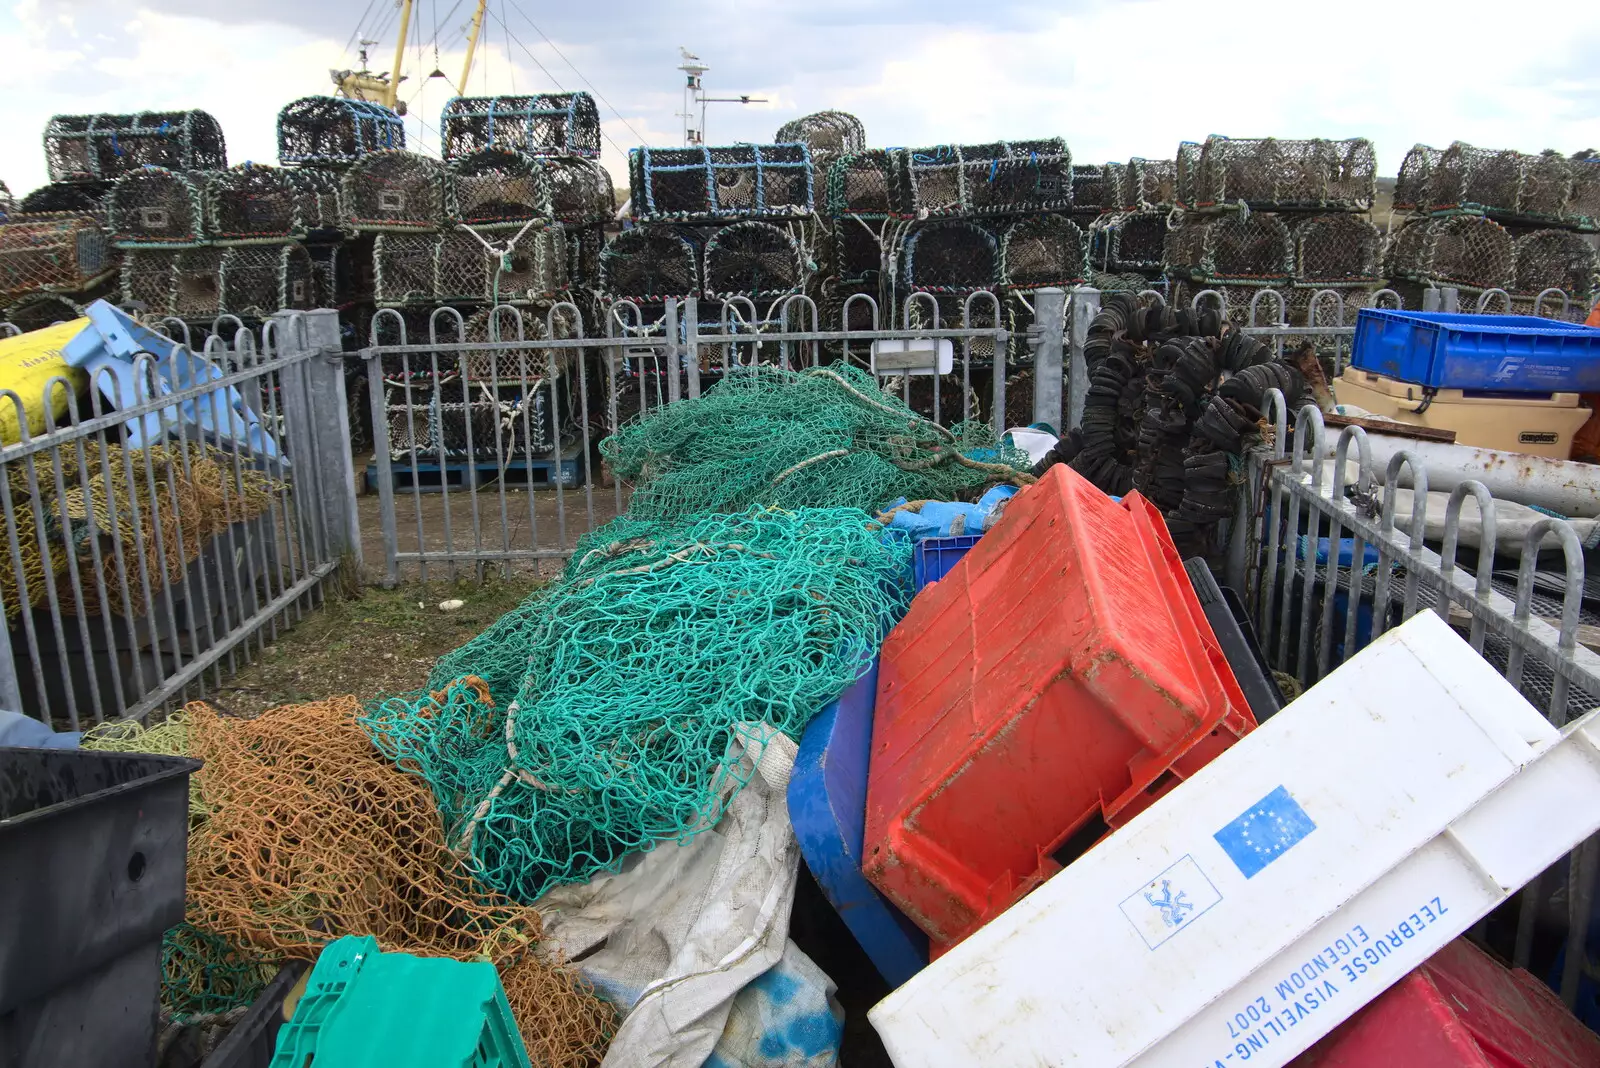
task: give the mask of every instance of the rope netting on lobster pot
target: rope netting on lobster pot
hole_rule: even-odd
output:
[[[815,200],[813,167],[805,144],[743,145],[673,149],[636,148],[629,151],[629,168],[633,218],[644,221],[701,221],[749,217],[804,217],[812,213]]]
[[[809,149],[813,165],[818,173],[826,175],[829,166],[838,158],[862,152],[867,147],[864,126],[856,116],[842,111],[828,110],[800,117],[781,126],[774,137],[774,142],[782,144],[803,143]]]
[[[669,226],[640,226],[623,232],[602,251],[600,258],[600,290],[607,299],[654,303],[670,298],[684,298],[701,290],[700,254],[695,242],[684,232]]]
[[[1103,270],[1128,273],[1160,273],[1166,261],[1166,244],[1169,227],[1169,211],[1106,213],[1095,220],[1093,264]]]
[[[1418,143],[1403,158],[1398,174],[1393,195],[1392,206],[1395,211],[1407,211],[1428,212],[1432,206],[1433,179],[1443,155],[1443,151]]]
[[[117,266],[117,254],[111,246],[103,229],[89,216],[63,215],[17,215],[0,224],[0,299],[17,297],[39,291],[73,294],[83,293],[112,278]]]
[[[1590,150],[1572,155],[1570,161],[1573,182],[1566,215],[1568,223],[1574,227],[1589,232],[1600,230],[1600,153]]]
[[[515,96],[456,97],[447,102],[441,116],[441,145],[443,158],[450,161],[492,148],[530,156],[573,156],[596,159],[600,156],[601,131],[598,110],[590,93],[578,91]]]
[[[113,183],[107,199],[108,228],[112,239],[119,247],[176,247],[204,242],[208,236],[205,224],[203,189],[207,176],[188,174],[152,167],[124,175]]]
[[[775,730],[797,739],[815,712],[865,671],[872,653],[910,604],[909,541],[887,537],[868,513],[854,508],[759,508],[664,523],[627,516],[584,537],[564,575],[435,666],[431,695],[415,694],[373,702],[361,720],[378,748],[433,791],[452,851],[468,860],[479,883],[514,900],[533,901],[548,889],[618,868],[627,855],[667,842],[684,843],[713,826],[746,779],[735,743],[759,749]]]
[[[434,233],[380,233],[373,243],[374,267],[374,299],[379,305],[390,306],[430,304],[436,299],[436,262],[440,238]],[[481,280],[477,291],[481,298],[483,291]],[[475,253],[480,263],[482,257],[480,251]]]
[[[966,216],[1068,210],[1072,202],[1071,154],[1062,138],[1036,140],[968,145],[946,145],[908,150],[904,158],[912,206],[919,216]]]
[[[1184,141],[1179,144],[1174,161],[1174,184],[1175,206],[1182,210],[1192,210],[1196,205],[1200,182],[1200,166],[1203,153],[1203,146],[1197,142]]]
[[[1206,208],[1243,202],[1255,209],[1269,211],[1326,210],[1366,211],[1371,208],[1376,191],[1376,162],[1372,142],[1361,138],[1339,141],[1322,140],[1235,139],[1213,135],[1201,149],[1195,207]]]
[[[300,197],[284,170],[260,164],[244,163],[228,170],[206,174],[202,186],[207,231],[212,239],[221,242],[275,242],[304,236],[307,227],[300,217]]]
[[[1531,155],[1511,150],[1482,149],[1457,140],[1441,154],[1430,178],[1429,211],[1460,210],[1481,212],[1497,219],[1562,223],[1573,183],[1568,160],[1553,152]]]
[[[212,115],[200,110],[127,114],[62,115],[50,118],[44,134],[44,148],[51,182],[75,182],[107,180],[151,166],[183,171],[221,170],[227,168],[225,140],[220,126]]]
[[[1270,347],[1225,325],[1214,308],[1199,312],[1158,303],[1147,306],[1128,293],[1107,295],[1089,329],[1084,351],[1090,379],[1081,429],[1082,447],[1070,461],[1073,468],[1107,493],[1120,495],[1136,489],[1160,508],[1182,553],[1208,551],[1219,520],[1231,517],[1245,479],[1243,455],[1259,436],[1266,390],[1277,387],[1297,407],[1304,393],[1303,377],[1293,364],[1276,360]]]
[[[1188,282],[1204,288],[1248,290],[1269,287],[1287,289],[1293,275],[1293,245],[1288,228],[1280,216],[1253,212],[1228,214],[1220,217],[1188,217],[1179,228],[1168,232],[1165,258],[1168,272],[1174,280]],[[1244,323],[1249,301],[1229,298],[1225,312],[1232,323]]]
[[[113,183],[109,181],[74,183],[51,183],[32,190],[17,203],[17,215],[72,214],[87,216],[103,227],[107,226],[109,219],[108,199]]]
[[[1514,284],[1511,288],[1513,309],[1523,314],[1536,314],[1582,322],[1600,295],[1600,253],[1582,236],[1571,231],[1550,229],[1525,234],[1514,242]]]
[[[342,176],[341,203],[346,226],[357,231],[397,231],[436,230],[444,223],[446,202],[446,174],[443,164],[426,156],[402,150],[386,150],[368,154],[350,166]]]
[[[330,231],[338,231],[343,224],[343,214],[340,204],[341,183],[338,174],[328,170],[309,168],[292,168],[283,172],[283,177],[295,196],[297,216],[303,229],[311,236],[324,240]]]
[[[1303,218],[1294,224],[1292,233],[1294,244],[1294,282],[1289,291],[1288,322],[1297,325],[1322,325],[1310,321],[1309,312],[1313,294],[1330,289],[1338,290],[1340,303],[1349,310],[1349,325],[1354,323],[1354,309],[1370,303],[1370,294],[1383,286],[1382,267],[1382,233],[1363,216],[1346,213],[1334,213]]]
[[[344,97],[308,96],[292,102],[280,110],[277,120],[278,159],[284,164],[312,167],[339,168],[354,163],[370,152],[406,148],[404,121],[398,114],[383,105]]]
[[[1104,166],[1075,164],[1071,167],[1072,195],[1071,217],[1081,226],[1085,226],[1103,211],[1115,207],[1110,201]]]
[[[531,219],[551,219],[554,215],[551,185],[545,169],[529,158],[501,149],[489,149],[452,160],[448,169],[450,193],[447,204],[449,216],[453,221],[482,229],[517,227]]]
[[[4,312],[4,321],[16,326],[20,331],[25,332],[46,328],[59,322],[71,322],[86,315],[86,306],[66,296],[46,293],[32,293],[8,305]]]
[[[598,162],[576,157],[539,157],[535,161],[542,171],[549,188],[550,215],[557,221],[572,227],[600,225],[609,222],[616,212],[615,193],[610,174]]]
[[[1490,289],[1509,289],[1514,282],[1514,244],[1511,235],[1499,224],[1487,218],[1467,214],[1442,218],[1413,220],[1396,234],[1390,244],[1387,269],[1390,276],[1424,285],[1442,284],[1454,286],[1474,295]]]
[[[1129,161],[1125,175],[1122,209],[1132,211],[1170,211],[1177,203],[1177,168],[1174,160],[1155,160],[1135,157]]]
[[[706,242],[704,253],[704,288],[708,298],[722,301],[736,295],[766,301],[803,290],[807,277],[802,249],[789,232],[773,224],[755,221],[744,221],[718,229]]]
[[[196,775],[208,817],[188,837],[189,922],[267,960],[313,959],[324,944],[347,934],[372,934],[385,950],[469,960],[486,958],[497,966],[516,1023],[534,1063],[575,1067],[597,1062],[615,1025],[615,1014],[570,968],[541,959],[539,913],[484,888],[452,849],[428,786],[377,753],[360,725],[361,708],[352,697],[272,709],[253,719],[224,717],[204,703],[186,706],[190,755],[205,762]],[[485,692],[468,680],[435,697],[419,695],[421,713],[451,723],[461,740],[486,740],[492,725]],[[463,706],[486,710],[477,720],[461,721]]]
[[[222,312],[245,318],[266,318],[280,310],[308,310],[313,308],[317,290],[312,261],[305,247],[297,243],[269,244],[252,244],[229,245],[223,252],[218,269],[218,302]]]
[[[1034,289],[1046,287],[1069,287],[1082,283],[1087,272],[1087,250],[1084,234],[1074,222],[1062,215],[1041,215],[1018,219],[1003,230],[1000,252],[1000,272],[1002,284],[1013,289]]]

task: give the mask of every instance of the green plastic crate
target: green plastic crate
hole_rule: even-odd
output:
[[[371,936],[347,936],[327,945],[320,955],[292,1020],[280,1030],[272,1068],[532,1068],[494,966],[487,962],[468,962],[381,952]]]

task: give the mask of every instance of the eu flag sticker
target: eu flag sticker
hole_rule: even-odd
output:
[[[1215,833],[1213,837],[1246,878],[1251,878],[1312,832],[1316,825],[1281,784],[1234,820]]]

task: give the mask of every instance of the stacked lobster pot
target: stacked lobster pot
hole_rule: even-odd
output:
[[[1140,291],[1158,284],[1162,276],[1165,241],[1172,212],[1177,204],[1178,170],[1175,160],[1155,160],[1135,157],[1125,164],[1109,163],[1100,168],[1098,211],[1089,225],[1091,284],[1103,291]]]
[[[533,457],[552,452],[577,419],[569,398],[575,353],[487,346],[513,341],[577,336],[581,318],[591,317],[588,294],[597,277],[603,227],[615,209],[610,177],[598,163],[600,135],[597,109],[586,92],[523,96],[461,97],[447,102],[441,120],[442,161],[403,151],[372,152],[344,173],[341,190],[346,228],[371,235],[373,318],[369,336],[378,344],[486,344],[482,347],[385,357],[383,391],[390,459],[427,461],[445,468],[476,463],[488,455]]]
[[[1232,322],[1286,322],[1297,325],[1346,325],[1384,284],[1381,269],[1381,235],[1370,219],[1376,188],[1374,147],[1365,139],[1334,140],[1240,139],[1212,136],[1200,146],[1188,141],[1179,147],[1174,185],[1178,209],[1165,243],[1164,264],[1176,301],[1187,302],[1204,289],[1218,293]]]
[[[0,223],[0,302],[7,320],[24,331],[78,317],[92,300],[117,296],[121,251],[111,239],[110,196],[118,180],[151,168],[187,174],[226,169],[226,149],[221,126],[206,111],[195,111],[54,116],[48,123],[43,138],[50,182],[22,198]]]
[[[1565,157],[1551,150],[1535,155],[1508,150],[1481,149],[1458,141],[1443,151],[1419,144],[1404,157],[1396,186],[1393,208],[1410,216],[1393,238],[1388,253],[1389,271],[1401,289],[1454,286],[1471,305],[1582,321],[1600,297],[1600,264],[1593,235],[1600,230],[1600,159],[1591,152]]]
[[[695,297],[697,329],[707,334],[752,334],[752,344],[706,344],[698,347],[698,374],[715,377],[733,363],[747,363],[765,354],[755,337],[788,323],[793,330],[821,328],[807,299],[818,254],[817,179],[810,147],[804,140],[766,144],[631,150],[629,160],[632,225],[602,252],[600,267],[602,297],[613,304],[605,325],[609,333],[625,336],[659,336],[663,330],[666,301]],[[661,395],[658,358],[627,358],[620,369],[639,380],[641,397]],[[859,128],[842,119],[817,131],[828,156],[859,141]]]

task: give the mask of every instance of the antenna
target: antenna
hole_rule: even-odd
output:
[[[743,94],[736,97],[720,98],[708,97],[705,93],[702,76],[711,68],[700,57],[679,46],[682,61],[677,69],[685,73],[683,110],[676,114],[684,119],[684,144],[690,146],[706,144],[706,105],[710,103],[733,103],[742,104],[767,103],[766,99]],[[691,125],[698,116],[698,126]]]

